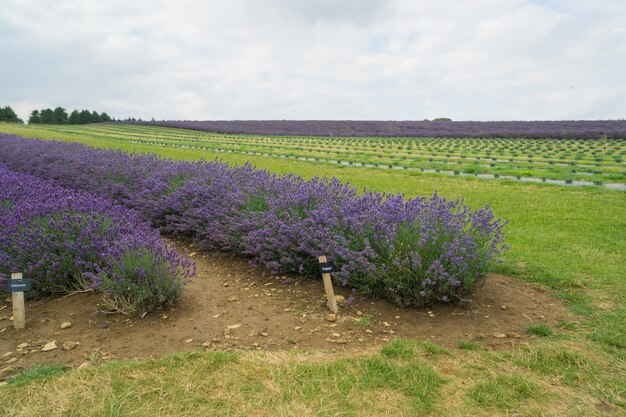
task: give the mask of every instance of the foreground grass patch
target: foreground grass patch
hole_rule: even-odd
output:
[[[526,332],[529,334],[541,337],[552,337],[554,333],[550,327],[544,324],[531,324],[526,327]]]
[[[373,415],[424,415],[432,411],[439,398],[439,387],[446,380],[417,356],[402,361],[380,354],[351,358],[311,357],[311,354],[237,354],[218,352],[214,353],[184,353],[144,362],[114,362],[97,367],[71,371],[52,380],[35,375],[32,371],[15,378],[20,384],[12,383],[0,388],[0,415],[7,416],[77,415],[82,416],[170,415],[215,416],[252,415],[256,416],[315,415],[324,416],[345,415],[350,416]]]
[[[278,381],[282,397],[285,402],[294,406],[305,403],[318,404],[318,412],[323,409],[322,415],[337,415],[341,413],[347,415],[359,411],[354,415],[360,415],[368,409],[374,408],[382,412],[389,412],[401,406],[400,410],[412,409],[414,413],[421,414],[432,409],[434,401],[438,396],[438,386],[444,381],[431,367],[414,358],[403,363],[398,363],[384,356],[375,356],[355,359],[341,359],[327,363],[302,362],[285,368],[272,376]],[[374,401],[378,392],[393,393],[397,404],[385,404]],[[363,398],[370,398],[370,406],[363,408]]]
[[[412,360],[421,356],[434,356],[447,354],[448,350],[441,346],[430,342],[410,340],[396,339],[386,344],[381,350],[382,355],[390,358],[406,360]]]
[[[508,410],[516,407],[522,402],[529,399],[536,399],[540,397],[540,390],[538,386],[526,378],[518,375],[506,376],[501,375],[489,381],[478,383],[469,390],[469,394],[474,402],[481,407],[490,408],[495,408],[503,410]]]
[[[40,382],[47,381],[58,376],[63,374],[66,371],[64,366],[60,364],[54,364],[50,365],[43,365],[30,368],[19,374],[9,379],[7,383],[12,385],[19,386],[34,382]]]
[[[10,383],[0,387],[0,415],[5,416],[251,416],[429,416],[508,415],[587,416],[618,415],[624,408],[624,387],[620,375],[624,366],[612,361],[611,355],[563,345],[552,340],[539,339],[537,346],[504,352],[449,350],[431,343],[408,340],[393,340],[374,352],[339,357],[320,351],[262,352],[187,352],[147,361],[118,361],[95,367],[64,372],[60,366],[42,367],[17,376]]]

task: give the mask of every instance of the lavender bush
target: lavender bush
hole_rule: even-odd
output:
[[[341,285],[352,287],[367,295],[386,298],[399,305],[408,306],[457,300],[469,294],[506,250],[503,231],[504,222],[496,218],[488,207],[473,211],[460,200],[450,201],[438,196],[405,200],[404,196],[366,192],[360,195],[354,187],[338,181],[318,178],[306,181],[294,175],[278,176],[248,165],[233,167],[217,161],[183,162],[159,159],[152,155],[130,155],[122,152],[99,150],[76,144],[36,141],[3,134],[0,138],[0,160],[13,169],[54,180],[63,186],[88,191],[133,209],[167,234],[190,238],[200,246],[243,254],[272,273],[298,272],[306,276],[317,276],[317,257],[324,253],[338,268],[333,278]]]
[[[146,312],[169,305],[179,296],[184,279],[193,274],[193,267],[170,247],[134,212],[83,192],[72,191],[35,177],[11,171],[0,163],[0,265],[0,284],[2,288],[11,271],[23,271],[33,282],[32,290],[26,295],[36,297],[90,287],[104,292],[106,302],[111,308],[125,312]]]
[[[304,121],[288,120],[271,120],[225,121],[215,121],[150,121],[133,123],[222,133],[241,134],[297,136],[336,136],[353,137],[357,136],[398,137],[439,137],[516,138],[566,138],[571,139],[626,138],[626,120],[568,121],[407,121],[394,121],[308,120]]]

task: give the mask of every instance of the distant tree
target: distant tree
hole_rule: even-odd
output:
[[[68,122],[68,115],[65,109],[64,108],[59,106],[60,107],[56,107],[53,111],[54,115],[54,124],[67,124]]]
[[[87,124],[91,123],[91,113],[87,110],[82,110],[79,114],[79,124]]]
[[[91,114],[91,123],[97,123],[101,122],[100,115],[95,111],[94,110]]]
[[[53,110],[49,108],[45,108],[47,109],[43,109],[40,111],[40,115],[41,123],[44,124],[55,124],[55,115]]]
[[[39,110],[33,110],[30,115],[28,120],[28,124],[39,124],[41,123],[41,119]]]
[[[69,124],[79,124],[80,119],[80,115],[78,111],[77,110],[73,110],[70,115],[68,120]]]
[[[450,118],[444,117],[441,117],[433,119],[433,121],[452,121],[452,119]]]
[[[112,119],[107,113],[103,112],[100,115],[100,120],[103,122],[109,122],[113,121]]]
[[[24,122],[21,120],[10,106],[6,106],[1,108],[0,109],[0,122],[22,123]]]

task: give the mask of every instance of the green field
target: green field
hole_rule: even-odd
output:
[[[94,415],[154,415],[159,411],[182,415],[361,415],[414,415],[418,414],[451,415],[623,415],[626,409],[626,192],[597,186],[575,187],[502,179],[503,175],[624,183],[626,141],[502,140],[477,139],[285,138],[221,135],[154,127],[110,125],[74,126],[22,126],[1,124],[0,132],[44,139],[74,141],[98,147],[155,153],[165,157],[189,160],[221,158],[230,163],[250,163],[277,173],[295,173],[304,177],[333,176],[359,187],[414,196],[437,193],[452,198],[464,197],[474,207],[490,204],[498,216],[510,220],[507,229],[511,250],[499,271],[548,286],[556,297],[563,298],[578,317],[578,323],[564,323],[528,347],[502,352],[458,348],[446,350],[427,344],[405,341],[395,342],[374,353],[347,358],[331,357],[320,359],[320,353],[210,354],[181,355],[147,362],[127,362],[68,372],[46,368],[35,370],[0,389],[0,411],[8,415],[33,415],[55,410],[76,410],[82,400]],[[443,170],[452,164],[461,172],[476,166],[482,172],[502,174],[499,180],[421,172],[419,168]],[[203,384],[174,383],[179,367],[186,369],[183,381],[194,381],[193,375],[207,375]],[[62,408],[56,396],[73,392]],[[380,169],[380,165],[410,167],[415,170]],[[154,385],[162,387],[165,400],[155,394]],[[137,398],[150,402],[146,408]],[[325,160],[352,162],[337,164]],[[415,387],[429,387],[424,393]]]

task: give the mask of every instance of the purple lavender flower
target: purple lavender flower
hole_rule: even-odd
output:
[[[159,233],[153,229],[133,211],[83,192],[65,189],[51,182],[28,175],[11,171],[0,163],[0,262],[0,285],[7,279],[9,272],[15,270],[22,271],[33,283],[32,290],[26,295],[35,297],[87,287],[95,289],[104,289],[107,294],[115,293],[118,299],[123,299],[132,307],[145,311],[171,304],[181,292],[172,290],[193,273],[193,266],[159,237]],[[140,302],[136,297],[132,298],[133,290],[138,284],[142,287],[133,293],[142,293],[144,298],[153,297]],[[117,293],[111,285],[112,280],[120,287]],[[165,283],[158,286],[157,281]]]

